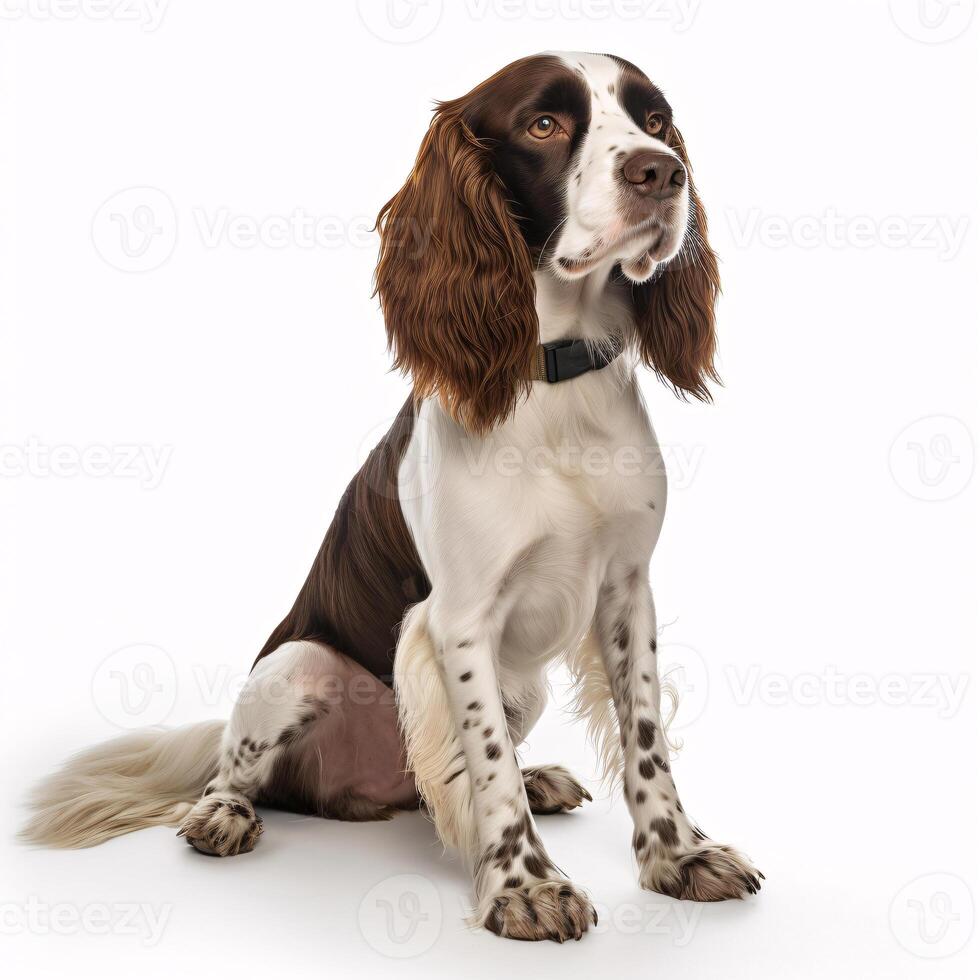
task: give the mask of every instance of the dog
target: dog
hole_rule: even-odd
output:
[[[424,806],[443,842],[459,850],[475,879],[472,923],[516,940],[578,940],[597,919],[587,894],[561,874],[542,844],[531,815],[571,810],[592,797],[559,765],[521,769],[515,753],[545,708],[547,666],[564,656],[578,687],[578,709],[587,717],[609,773],[622,780],[641,886],[680,899],[711,901],[754,895],[763,876],[736,850],[709,840],[683,809],[671,772],[658,675],[656,618],[647,569],[664,519],[667,486],[662,460],[635,376],[644,364],[679,395],[708,401],[713,382],[718,271],[685,145],[665,95],[635,65],[609,55],[549,53],[514,61],[459,99],[438,103],[406,184],[380,210],[376,285],[395,365],[412,378],[412,397],[349,485],[294,606],[262,648],[228,722],[209,722],[172,731],[131,734],[78,756],[36,790],[27,839],[55,846],[86,846],[140,827],[168,824],[203,854],[229,856],[252,850],[263,831],[256,804],[346,820],[388,819],[400,809]]]

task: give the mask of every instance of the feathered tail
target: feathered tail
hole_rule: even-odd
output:
[[[128,832],[156,825],[176,825],[198,799],[216,771],[224,721],[208,721],[171,730],[149,730],[131,733],[79,753],[34,788],[28,802],[34,813],[19,835],[24,840],[49,847],[78,848],[91,846]]]

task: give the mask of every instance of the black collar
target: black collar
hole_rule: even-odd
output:
[[[536,369],[532,379],[555,383],[570,380],[583,374],[606,367],[622,353],[622,344],[618,339],[607,342],[598,347],[580,339],[566,339],[538,345]]]

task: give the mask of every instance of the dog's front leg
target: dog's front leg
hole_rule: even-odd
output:
[[[588,898],[562,875],[547,855],[533,823],[524,784],[508,728],[496,670],[496,653],[500,633],[488,617],[433,616],[433,637],[462,753],[457,771],[448,778],[463,776],[464,766],[472,787],[473,814],[476,824],[476,853],[471,855],[478,903],[475,921],[501,936],[527,940],[580,938],[596,915]]]
[[[661,690],[658,675],[656,621],[652,596],[647,578],[638,567],[624,564],[612,567],[600,594],[597,613],[598,636],[620,726],[623,766],[624,794],[634,822],[633,847],[640,866],[641,886],[681,899],[712,901],[738,897],[758,891],[761,874],[736,850],[710,841],[690,819],[681,805],[668,760],[668,751],[660,711]]]

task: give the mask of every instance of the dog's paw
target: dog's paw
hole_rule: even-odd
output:
[[[703,846],[684,852],[656,856],[646,862],[641,870],[640,883],[642,887],[676,898],[704,902],[712,902],[740,898],[759,892],[764,875],[751,865],[745,857],[731,847],[706,841]]]
[[[568,770],[560,766],[553,765],[528,768],[522,771],[529,806],[533,814],[551,814],[570,811],[582,805],[583,801],[592,801],[591,795]]]
[[[185,838],[189,844],[202,853],[219,856],[230,856],[251,851],[263,830],[262,821],[247,798],[236,794],[215,794],[201,798],[184,818],[176,835]]]
[[[550,940],[561,943],[569,939],[579,940],[592,924],[597,924],[597,914],[587,896],[567,880],[540,880],[527,886],[507,889],[483,903],[486,911],[482,919],[483,926],[501,937],[527,941]]]

